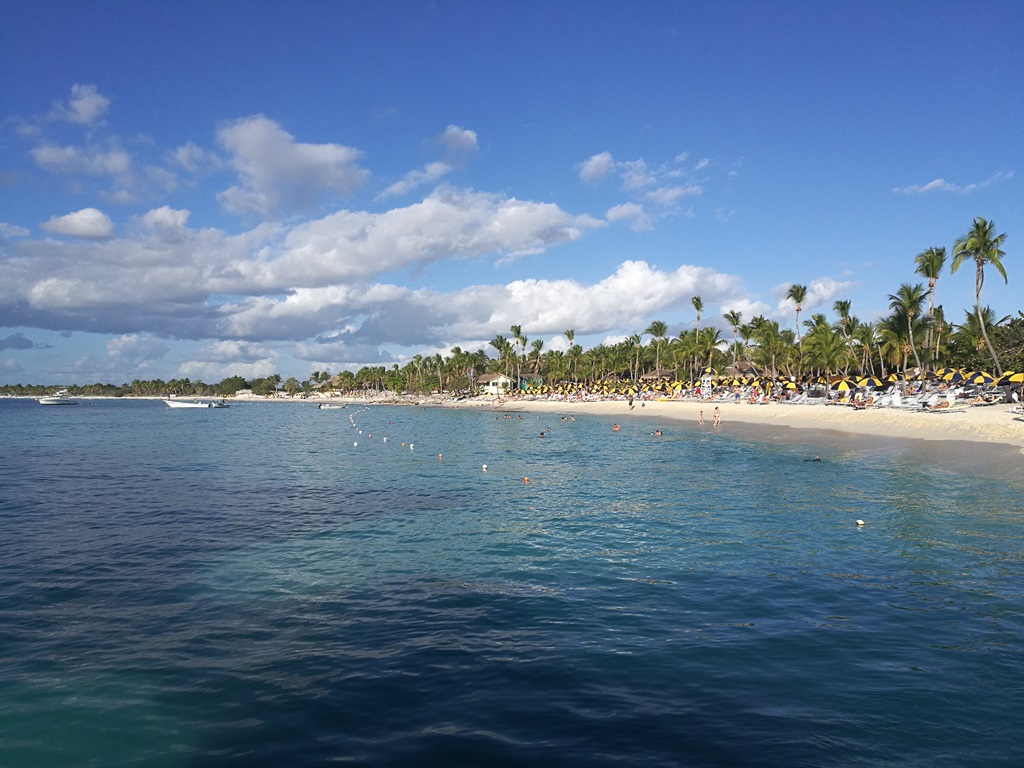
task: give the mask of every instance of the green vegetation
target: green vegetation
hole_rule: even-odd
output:
[[[1008,281],[1003,263],[1006,234],[996,234],[995,223],[977,217],[970,230],[954,243],[950,273],[969,261],[975,265],[975,306],[964,311],[959,325],[947,320],[942,304],[936,304],[936,287],[946,263],[946,249],[932,246],[914,257],[915,271],[928,283],[903,283],[889,298],[891,314],[870,324],[851,314],[851,301],[844,299],[833,302],[834,321],[819,313],[800,323],[799,316],[808,297],[808,287],[794,283],[786,296],[795,303],[796,329],[782,328],[777,321],[758,316],[746,323],[738,310],[721,315],[732,335],[732,345],[715,326],[701,327],[702,299],[696,295],[690,300],[696,313],[696,327],[669,338],[665,322],[654,320],[643,330],[614,345],[599,344],[585,351],[575,341],[575,329],[565,330],[569,350],[544,349],[543,340],[529,341],[519,324],[510,327],[512,342],[498,334],[489,344],[496,356],[491,358],[483,348],[469,353],[455,346],[448,355],[415,356],[402,367],[365,367],[355,372],[316,371],[305,381],[275,375],[249,381],[235,375],[214,385],[187,379],[137,381],[127,384],[66,385],[72,396],[226,396],[247,388],[255,394],[315,394],[321,391],[417,393],[471,391],[480,375],[499,372],[523,383],[555,385],[566,382],[595,383],[613,377],[635,381],[654,371],[671,370],[679,381],[694,381],[707,366],[719,372],[731,365],[749,365],[765,376],[883,376],[906,371],[912,362],[918,368],[952,367],[996,372],[1024,370],[1024,312],[998,319],[980,300],[986,266]],[[58,386],[19,385],[0,386],[0,394],[39,397]]]

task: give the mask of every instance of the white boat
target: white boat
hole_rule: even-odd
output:
[[[324,410],[344,409],[348,406],[345,404],[341,404],[321,403],[317,405],[317,409]]]
[[[212,403],[196,400],[166,399],[165,402],[168,407],[175,408],[212,408]]]
[[[77,401],[70,399],[67,389],[61,389],[58,392],[51,396],[45,396],[37,399],[37,402],[42,405],[78,405]]]
[[[223,399],[209,400],[205,400],[197,398],[179,398],[173,394],[164,400],[167,406],[173,408],[226,408],[230,405]]]

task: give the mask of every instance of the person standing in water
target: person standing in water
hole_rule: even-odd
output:
[[[698,421],[699,425],[703,425],[704,423],[704,417],[703,410],[700,410],[699,415]]]
[[[713,423],[714,426],[717,427],[721,424],[721,419],[719,407],[716,406],[714,410]]]

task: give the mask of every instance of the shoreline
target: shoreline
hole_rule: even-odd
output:
[[[769,403],[765,404],[679,400],[638,402],[632,411],[624,401],[561,402],[557,401],[509,400],[494,408],[491,401],[474,400],[444,403],[443,407],[487,408],[495,411],[593,415],[616,418],[621,421],[642,417],[645,422],[661,420],[672,424],[691,423],[696,427],[700,411],[704,410],[705,426],[711,429],[712,415],[716,406],[720,409],[723,428],[735,423],[758,428],[783,428],[829,433],[831,437],[844,434],[878,438],[940,442],[955,441],[1012,447],[1019,460],[1024,457],[1024,416],[1008,413],[1008,405],[974,406],[962,411],[930,412],[922,410],[900,411],[889,408],[859,410],[843,405]]]

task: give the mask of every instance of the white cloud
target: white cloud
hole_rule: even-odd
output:
[[[56,234],[94,240],[104,240],[112,237],[114,230],[113,222],[107,215],[95,208],[87,208],[64,215],[52,217],[40,225],[43,230]]]
[[[650,230],[652,225],[650,219],[644,210],[642,205],[631,203],[625,203],[613,207],[607,210],[605,215],[607,220],[612,223],[624,222],[628,222],[632,230],[636,232],[641,232]]]
[[[71,95],[66,105],[56,104],[52,113],[53,118],[86,126],[95,125],[107,110],[111,102],[109,98],[100,94],[96,86],[91,84],[74,84],[71,89]]]
[[[680,198],[688,196],[698,196],[703,193],[703,189],[700,185],[694,184],[690,184],[685,186],[662,186],[648,192],[643,195],[644,199],[654,203],[663,207],[672,207]]]
[[[208,381],[218,381],[226,377],[239,376],[249,379],[272,375],[276,370],[276,357],[273,351],[264,345],[240,341],[219,341],[198,351],[193,359],[182,364],[179,369],[181,376]]]
[[[223,165],[221,158],[216,154],[202,148],[190,141],[183,145],[178,147],[168,154],[167,160],[173,164],[192,174],[198,174],[219,168]]]
[[[11,224],[4,222],[0,222],[0,239],[19,238],[27,237],[30,233],[27,228]]]
[[[474,131],[450,124],[437,140],[440,145],[444,147],[449,156],[456,156],[476,153],[478,149],[477,135]]]
[[[611,153],[606,151],[592,156],[578,166],[580,179],[586,183],[599,183],[605,180],[611,173],[615,167],[615,163]]]
[[[493,253],[507,259],[541,252],[554,245],[579,239],[586,231],[603,226],[603,222],[586,216],[572,216],[554,205],[441,186],[419,203],[377,214],[360,211],[341,211],[296,227],[286,236],[283,256],[241,265],[257,284],[269,286],[314,286],[371,276],[446,259],[476,258]]]
[[[219,193],[218,199],[226,210],[233,213],[275,213],[285,209],[314,207],[325,193],[347,195],[359,187],[369,174],[357,164],[361,154],[358,150],[337,144],[315,144],[299,143],[275,122],[259,114],[224,126],[218,132],[218,141],[230,155],[230,164],[240,174],[241,184]]]
[[[435,181],[452,171],[452,166],[444,162],[434,162],[428,164],[421,170],[415,170],[410,172],[401,180],[389,186],[378,196],[378,200],[393,196],[404,195],[417,188]]]
[[[997,183],[1011,179],[1015,174],[1011,171],[1000,171],[981,181],[964,185],[960,185],[938,178],[926,183],[893,188],[893,193],[910,195],[934,192],[947,192],[963,194],[968,194],[977,190],[982,189]]]
[[[80,147],[70,146],[62,146],[50,143],[43,143],[31,150],[30,154],[40,167],[50,172],[68,174],[82,174],[92,176],[122,176],[130,172],[132,163],[130,155],[122,150],[117,148],[106,150],[93,146]]]
[[[144,361],[160,359],[168,353],[168,347],[159,339],[147,334],[125,334],[106,341],[106,346],[108,358],[120,365],[127,365],[136,366]]]
[[[617,167],[620,171],[623,187],[627,190],[638,190],[651,186],[656,183],[657,179],[656,173],[650,169],[642,158],[637,160],[618,163]]]

